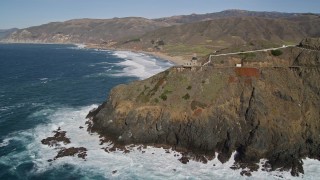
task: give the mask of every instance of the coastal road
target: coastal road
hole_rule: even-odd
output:
[[[274,48],[263,49],[257,50],[247,51],[241,52],[237,52],[222,54],[214,55],[210,55],[209,57],[209,61],[203,64],[202,66],[205,66],[211,63],[211,58],[213,57],[226,56],[231,55],[244,54],[258,52],[265,52],[269,51],[274,50],[282,49],[290,47],[296,47],[296,45],[291,45],[285,46],[285,45],[280,47]]]

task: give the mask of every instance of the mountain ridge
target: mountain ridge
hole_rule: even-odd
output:
[[[303,16],[302,14],[296,13],[265,12],[262,12],[239,10],[226,10],[221,12],[202,14],[197,14],[177,16],[167,17],[155,19],[150,19],[139,17],[130,17],[106,19],[88,19],[90,18],[68,20],[63,22],[53,22],[46,24],[31,27],[20,30],[7,39],[8,41],[15,42],[24,41],[63,42],[65,41],[77,43],[101,43],[110,41],[114,41],[118,42],[122,40],[139,37],[148,32],[162,28],[180,24],[186,24],[217,19],[229,17],[260,17],[278,19],[290,18]],[[64,36],[60,38],[54,38],[52,37],[58,34],[63,34]],[[28,36],[26,31],[32,34]],[[25,34],[21,32],[25,30]],[[118,33],[114,31],[120,31]],[[47,35],[47,38],[43,37]],[[94,33],[89,33],[93,31]],[[18,35],[22,34],[22,36]],[[72,37],[65,37],[70,36]]]
[[[129,49],[135,47],[139,47],[142,49],[156,49],[161,48],[162,51],[176,55],[186,55],[188,51],[190,57],[194,52],[201,56],[226,48],[230,48],[230,51],[250,50],[250,48],[263,48],[276,47],[285,44],[298,44],[301,39],[308,37],[320,37],[320,18],[311,16],[304,16],[299,17],[283,18],[278,19],[258,17],[233,17],[219,18],[211,20],[189,23],[161,28],[147,33],[140,37],[142,40],[123,44],[119,44],[119,48],[123,46]],[[153,41],[161,41],[163,45],[159,45]]]
[[[228,9],[230,10],[226,10],[219,12],[200,14],[180,15],[175,16],[160,18],[154,19],[158,21],[163,21],[173,23],[183,23],[181,24],[195,22],[199,21],[210,20],[212,20],[217,18],[228,17],[241,17],[248,16],[259,17],[280,18],[294,17],[303,14],[301,13],[294,13],[278,12],[258,11],[254,11],[235,9]]]
[[[129,17],[127,18],[103,19],[78,19],[70,20],[63,22],[52,22],[50,23],[19,30],[11,34],[6,40],[9,42],[32,42],[57,43],[101,43],[118,39],[120,40],[129,36],[138,36],[144,34],[144,33],[158,28],[168,26],[166,23],[159,22],[155,22],[149,19],[137,17]]]
[[[132,17],[105,19],[75,19],[62,22],[54,22],[42,25],[19,30],[12,33],[2,40],[3,42],[36,43],[76,43],[91,44],[89,47],[112,49],[116,48],[149,52],[157,52],[166,54],[172,56],[180,56],[186,59],[190,58],[194,54],[204,56],[215,51],[220,51],[227,48],[231,51],[237,51],[258,48],[265,48],[277,46],[284,44],[297,44],[302,38],[309,37],[320,37],[320,17],[318,14],[300,13],[260,12],[240,10],[228,10],[214,13],[175,16],[155,19],[150,19],[139,17]]]

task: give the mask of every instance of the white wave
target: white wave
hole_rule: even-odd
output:
[[[86,47],[86,45],[82,44],[73,44],[77,47],[68,47],[68,49],[77,49],[77,50],[81,49],[85,49]]]
[[[3,106],[5,107],[0,107],[0,111],[5,111],[9,110],[13,108],[13,106]]]
[[[116,63],[106,62],[102,62],[98,63],[94,63],[97,65],[101,65],[110,64],[114,64]]]
[[[98,73],[86,75],[83,77],[88,78],[94,78],[105,77],[109,77],[110,75],[110,73],[109,73],[112,69],[109,70],[108,68],[105,72]]]
[[[124,58],[123,59],[128,57],[128,55],[126,55],[130,52],[126,51],[117,51],[112,55],[114,55],[120,58]]]
[[[132,152],[125,154],[119,151],[107,153],[102,149],[108,145],[100,145],[98,134],[89,134],[86,130],[86,128],[80,129],[79,126],[85,127],[85,117],[90,110],[98,106],[94,105],[80,108],[63,108],[54,110],[50,109],[37,112],[32,115],[32,117],[45,117],[49,120],[48,124],[42,124],[33,129],[10,135],[10,139],[5,139],[2,143],[4,147],[11,140],[19,141],[25,144],[27,150],[19,153],[13,151],[8,155],[0,157],[0,163],[9,165],[14,168],[27,161],[33,161],[36,165],[33,173],[41,173],[48,170],[62,167],[66,164],[71,164],[80,172],[84,172],[86,176],[100,175],[108,179],[199,179],[281,179],[280,176],[284,179],[300,179],[291,176],[289,172],[266,172],[261,170],[252,173],[252,177],[240,176],[241,170],[234,170],[230,169],[234,162],[232,157],[228,162],[223,164],[216,158],[206,164],[199,162],[191,161],[187,164],[183,164],[178,161],[182,154],[171,150],[168,154],[164,149],[147,146],[147,149],[138,150],[138,147],[132,148]],[[66,157],[60,158],[52,162],[46,160],[54,158],[57,154],[58,149],[46,146],[41,144],[41,140],[54,134],[51,132],[59,128],[67,132],[67,137],[71,139],[71,144],[61,146],[66,147],[84,147],[88,149],[87,154],[87,160],[80,159],[76,157]],[[306,179],[313,179],[318,176],[320,169],[320,162],[315,160],[307,159],[303,161],[306,174],[302,176]],[[116,170],[115,175],[111,172]],[[179,158],[174,156],[179,154]]]
[[[28,105],[28,103],[18,103],[14,105],[0,107],[0,111],[9,111],[13,110],[17,108],[26,107],[24,106]]]
[[[116,56],[121,59],[125,60],[116,64],[123,67],[124,67],[123,70],[117,73],[113,74],[113,76],[122,76],[137,77],[140,79],[145,79],[150,77],[169,68],[169,67],[173,66],[173,64],[167,61],[161,61],[145,54],[141,53],[135,53],[128,51],[117,51],[112,55]]]
[[[8,145],[9,145],[9,143],[11,139],[12,138],[8,138],[4,139],[0,144],[0,147],[4,147]]]
[[[94,51],[103,52],[110,53],[111,51],[110,50],[102,49],[93,49]]]
[[[86,45],[84,44],[74,44],[76,45],[78,49],[82,49],[86,48]]]

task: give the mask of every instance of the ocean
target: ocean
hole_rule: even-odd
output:
[[[167,69],[174,65],[169,62],[149,55],[124,51],[115,51],[91,49],[86,49],[82,46],[70,45],[16,44],[0,44],[0,179],[134,179],[293,179],[289,172],[265,172],[260,170],[252,173],[252,177],[240,176],[241,170],[230,170],[233,163],[232,157],[227,163],[222,164],[216,159],[204,164],[200,162],[191,161],[187,164],[180,163],[174,155],[180,154],[171,150],[167,153],[165,149],[152,147],[148,147],[142,151],[137,146],[132,148],[132,152],[126,154],[121,151],[107,153],[102,148],[108,145],[100,145],[99,135],[87,133],[86,128],[78,128],[81,126],[86,127],[85,123],[88,112],[106,100],[109,92],[116,85],[129,83],[136,80],[142,80]],[[59,149],[55,147],[50,147],[42,144],[40,140],[54,135],[53,131],[59,128],[66,131],[71,143],[61,147],[84,147],[88,149],[86,160],[76,157],[65,157],[52,161],[48,161],[56,156]],[[320,162],[306,158],[304,161],[305,179],[314,179],[320,171]]]

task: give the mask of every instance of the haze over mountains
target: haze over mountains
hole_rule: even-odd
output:
[[[306,37],[316,37],[320,36],[320,16],[317,14],[309,14],[270,12],[259,12],[239,10],[227,10],[222,12],[203,14],[196,14],[168,17],[156,19],[149,19],[137,17],[118,18],[108,19],[79,19],[62,22],[54,22],[42,25],[19,30],[14,32],[7,36],[2,40],[7,42],[66,43],[90,43],[103,45],[105,47],[114,47],[141,50],[147,50],[151,51],[158,50],[174,55],[184,55],[188,52],[192,51],[201,55],[205,55],[213,50],[217,50],[236,45],[239,46],[257,45],[267,47],[284,44],[296,44],[302,39]]]
[[[15,28],[11,28],[13,29],[0,29],[0,39],[4,38],[11,34],[13,32],[19,29]]]
[[[53,42],[66,43],[70,42],[77,43],[99,43],[104,41],[113,40],[120,40],[130,36],[135,36],[142,35],[146,32],[154,30],[163,27],[170,26],[164,22],[157,22],[148,19],[135,17],[130,17],[128,18],[100,19],[79,19],[71,20],[63,22],[54,22],[38,26],[22,29],[16,32],[11,34],[8,39],[11,41],[24,42]]]

